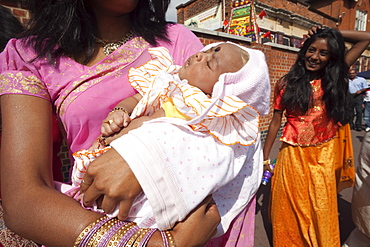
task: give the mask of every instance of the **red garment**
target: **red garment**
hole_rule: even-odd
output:
[[[282,135],[280,139],[282,141],[297,146],[312,146],[324,143],[334,138],[335,137],[338,126],[332,119],[327,116],[325,103],[322,99],[324,92],[322,88],[321,80],[315,80],[311,81],[313,97],[313,106],[304,114],[287,108],[281,103],[285,88],[283,81],[279,81],[276,85],[275,90],[274,109],[283,111],[286,110],[285,114],[287,121],[284,127]]]
[[[53,147],[53,176],[55,181],[63,182],[62,163],[59,155],[61,148],[63,139],[60,131],[59,126],[57,119],[55,115],[53,115],[52,118],[52,127]]]

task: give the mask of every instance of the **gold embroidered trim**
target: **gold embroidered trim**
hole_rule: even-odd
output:
[[[68,90],[65,90],[58,101],[57,112],[62,116],[65,112],[66,108],[73,103],[80,93],[85,91],[95,85],[99,83],[103,80],[105,76],[110,75],[117,77],[122,76],[122,70],[138,58],[146,49],[150,44],[140,37],[134,37],[132,40],[126,43],[114,53],[107,57],[102,63],[92,67],[86,71],[86,73],[77,78],[73,85],[72,89]],[[140,52],[133,51],[133,49],[140,49]]]
[[[22,72],[12,73],[9,72],[4,74],[0,75],[0,94],[29,94],[42,97],[50,100],[50,97],[46,87],[43,82],[33,75],[27,76],[23,75]]]

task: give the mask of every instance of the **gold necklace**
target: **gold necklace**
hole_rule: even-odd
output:
[[[105,41],[94,36],[95,42],[104,46],[103,51],[106,56],[110,55],[113,52],[128,41],[134,36],[134,31],[131,29],[125,36],[122,40],[117,41],[113,42]]]

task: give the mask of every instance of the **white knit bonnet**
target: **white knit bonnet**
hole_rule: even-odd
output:
[[[225,42],[227,43],[235,45],[249,53],[249,61],[237,72],[221,74],[218,81],[213,88],[212,98],[221,98],[226,95],[234,95],[253,107],[259,112],[261,116],[267,115],[269,113],[270,99],[270,82],[269,75],[264,53],[258,50],[247,48],[231,42]],[[207,45],[200,51],[205,51],[224,42],[220,42]]]

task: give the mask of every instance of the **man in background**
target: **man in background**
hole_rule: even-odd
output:
[[[357,75],[357,71],[353,69],[352,68],[349,72],[349,93],[352,95],[353,99],[354,108],[351,119],[350,126],[351,124],[351,129],[355,129],[357,131],[361,131],[362,129],[362,117],[363,119],[362,113],[363,93],[367,90],[368,86],[367,82],[365,78],[359,77]]]

